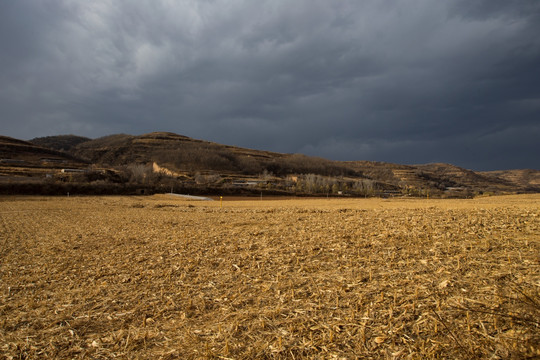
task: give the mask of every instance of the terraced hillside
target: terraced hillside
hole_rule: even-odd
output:
[[[32,139],[32,143],[4,137],[3,158],[0,171],[0,191],[4,193],[12,191],[25,193],[25,189],[2,186],[8,181],[22,182],[26,181],[39,182],[52,176],[55,187],[47,185],[48,193],[66,193],[64,182],[76,182],[85,188],[84,193],[92,192],[97,183],[100,192],[121,193],[123,184],[129,183],[130,191],[161,192],[175,187],[190,192],[217,194],[234,192],[296,195],[393,196],[470,197],[484,193],[495,194],[526,192],[540,192],[540,171],[535,170],[480,173],[447,164],[405,165],[368,161],[335,161],[298,154],[286,154],[224,145],[166,132],[156,132],[137,136],[122,134],[112,135],[92,140],[72,135]],[[55,176],[63,168],[93,172],[87,176]],[[39,193],[43,189],[34,187],[31,193]],[[146,188],[137,190],[138,185]]]
[[[530,189],[540,188],[540,171],[536,170],[526,169],[519,170],[495,171],[485,172],[481,172],[481,174],[487,177],[492,177],[502,179],[507,181],[513,184],[517,184],[525,188],[532,188]]]
[[[4,136],[0,136],[0,179],[12,181],[16,181],[22,178],[44,179],[47,174],[59,171],[64,168],[75,169],[87,168],[89,164],[67,153],[39,146],[32,143]]]

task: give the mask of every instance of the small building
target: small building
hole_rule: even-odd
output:
[[[61,173],[83,173],[87,171],[83,169],[82,169],[63,169],[62,168]]]
[[[232,183],[233,186],[238,187],[256,186],[262,184],[266,184],[269,182],[265,180],[240,180]]]
[[[40,160],[41,162],[58,163],[65,163],[66,161],[65,159],[51,158],[41,158]]]

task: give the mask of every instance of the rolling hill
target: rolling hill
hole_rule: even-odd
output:
[[[480,174],[489,178],[499,179],[504,180],[510,183],[515,185],[520,186],[526,189],[532,189],[532,190],[540,188],[540,171],[536,170],[526,169],[522,169],[518,170],[508,170],[496,171],[480,172]]]
[[[91,140],[90,138],[73,135],[60,135],[56,136],[51,136],[36,138],[29,141],[35,145],[55,150],[66,152],[70,150],[77,145]]]
[[[342,175],[359,175],[342,163],[319,158],[305,156],[300,154],[286,154],[235,147],[191,138],[171,133],[156,132],[139,136],[123,135],[113,135],[82,143],[71,149],[70,154],[94,163],[103,164],[114,166],[136,163],[145,163],[156,162],[160,165],[181,172],[213,172],[257,176],[265,170],[279,176],[283,176],[293,173],[315,173],[321,175],[335,176]]]
[[[89,163],[74,156],[68,153],[37,145],[33,143],[0,135],[0,180],[5,181],[15,181],[23,179],[30,179],[34,180],[44,177],[52,172],[65,168],[74,169],[80,169],[88,167]]]
[[[0,181],[25,178],[36,181],[48,174],[57,180],[66,181],[65,176],[57,175],[65,168],[84,170],[86,176],[70,177],[68,181],[91,182],[118,182],[164,187],[175,186],[212,192],[245,190],[308,195],[327,194],[370,195],[452,196],[463,197],[486,193],[540,192],[540,170],[519,170],[488,172],[476,172],[448,164],[406,165],[367,161],[335,161],[298,154],[288,154],[243,148],[215,143],[166,132],[155,132],[138,136],[123,134],[112,135],[96,139],[90,139],[73,135],[52,136],[25,141],[0,136]]]

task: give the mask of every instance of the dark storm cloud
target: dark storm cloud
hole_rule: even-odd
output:
[[[67,133],[95,137],[118,132],[137,134],[160,130],[236,145],[285,152],[300,152],[342,160],[366,159],[406,163],[447,162],[476,169],[527,167],[539,168],[540,79],[540,4],[536,1],[352,1],[177,1],[85,1],[41,1],[0,2],[0,115],[3,134],[22,138]]]

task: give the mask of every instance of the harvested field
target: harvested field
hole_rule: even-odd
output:
[[[479,359],[540,358],[540,195],[507,196],[462,200],[435,200],[327,199],[226,201],[198,202],[165,195],[146,197],[2,197],[0,201],[0,358],[149,359],[303,359],[412,359],[427,358]]]

